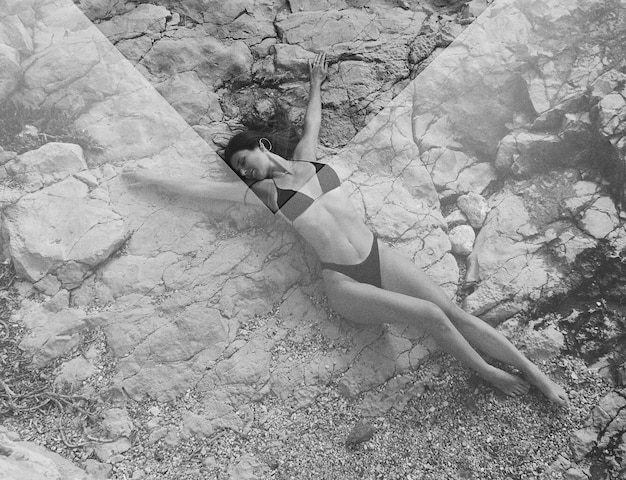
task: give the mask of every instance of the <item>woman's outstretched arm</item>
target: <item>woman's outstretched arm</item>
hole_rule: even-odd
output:
[[[209,199],[236,202],[245,202],[254,205],[265,205],[254,193],[249,192],[249,187],[243,181],[227,182],[217,182],[195,177],[175,177],[157,173],[145,168],[138,168],[122,172],[123,177],[130,182],[130,186],[139,187],[152,185],[171,193],[188,197],[200,199]],[[255,190],[263,190],[263,185],[257,185]]]
[[[325,54],[321,53],[309,64],[310,76],[310,88],[309,99],[304,119],[303,130],[303,136],[294,151],[293,158],[296,160],[315,161],[319,134],[321,123],[321,85],[327,75],[327,67]]]

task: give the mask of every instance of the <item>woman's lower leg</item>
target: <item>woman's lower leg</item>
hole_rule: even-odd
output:
[[[451,315],[454,324],[473,347],[495,359],[519,369],[528,381],[542,391],[549,399],[555,403],[563,405],[567,404],[567,395],[563,389],[551,380],[532,362],[527,358],[500,332],[482,320],[464,311],[460,307],[454,306],[455,310]]]
[[[470,343],[448,318],[443,311],[433,313],[433,317],[426,320],[421,319],[420,323],[434,339],[442,350],[452,355],[464,364],[471,368],[483,378],[493,384],[508,395],[520,395],[526,393],[529,385],[518,377],[507,373],[487,363],[473,347]]]
[[[454,306],[456,311],[449,314],[451,321],[472,346],[489,356],[497,360],[501,361],[517,368],[522,372],[534,366],[503,334],[484,321],[462,310],[460,307]]]

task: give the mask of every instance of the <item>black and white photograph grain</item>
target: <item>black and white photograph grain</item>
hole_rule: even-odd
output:
[[[626,480],[626,0],[0,0],[0,480]]]

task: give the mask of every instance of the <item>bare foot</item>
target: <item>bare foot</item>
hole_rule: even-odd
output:
[[[487,380],[500,390],[507,395],[515,397],[525,395],[528,391],[530,387],[528,383],[519,377],[506,372],[500,369],[494,367],[493,371]]]
[[[549,378],[535,366],[536,370],[529,375],[529,382],[536,387],[553,403],[559,406],[564,407],[569,404],[569,399],[567,394],[564,389]]]

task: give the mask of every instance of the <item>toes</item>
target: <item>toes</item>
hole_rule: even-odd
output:
[[[569,399],[566,393],[562,392],[557,398],[558,402],[557,403],[561,406],[565,407],[569,405]]]
[[[528,386],[524,385],[518,385],[517,387],[517,391],[519,395],[525,395],[528,391],[529,390]]]

